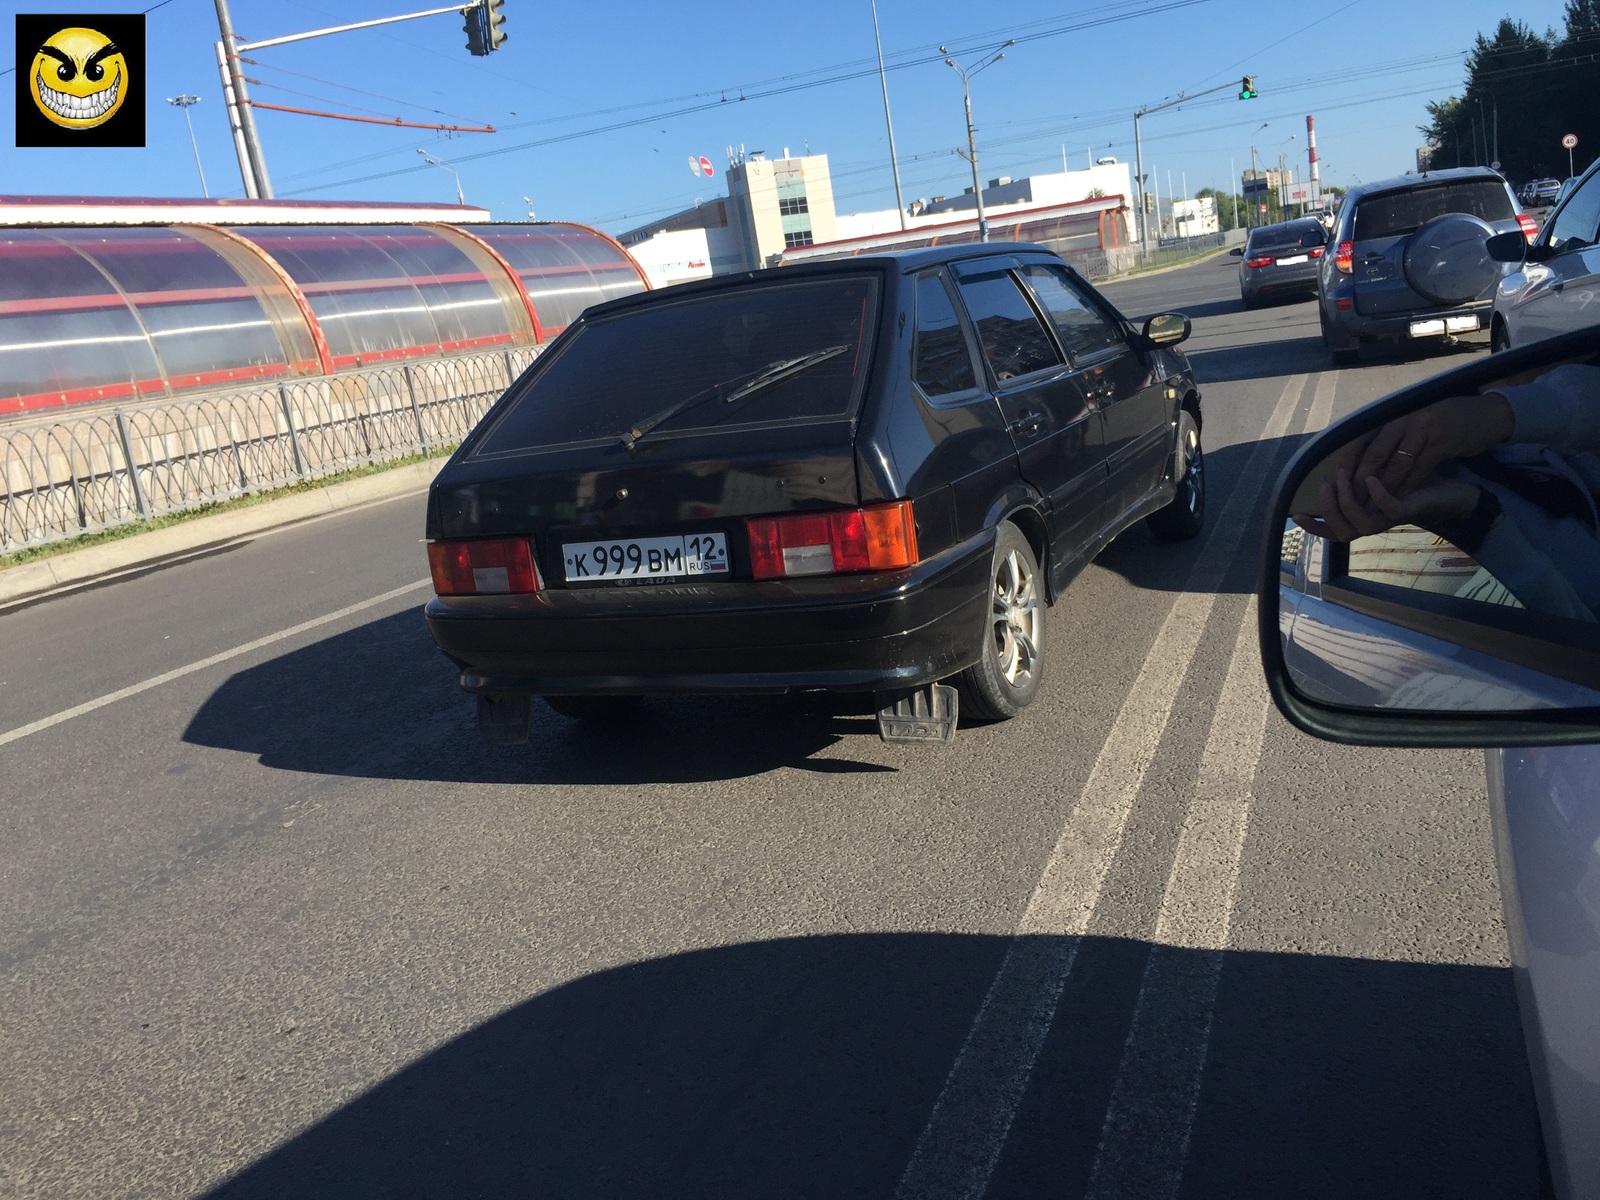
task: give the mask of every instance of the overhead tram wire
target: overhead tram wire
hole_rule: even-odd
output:
[[[478,152],[457,158],[462,162],[527,150],[638,126],[651,122],[718,108],[728,103],[770,98],[875,75],[878,69],[874,59],[863,68],[759,91],[752,85],[737,90],[737,98],[731,99],[719,88],[717,100],[686,105],[670,112],[660,112],[592,128]],[[1016,42],[1035,41],[1209,3],[1214,0],[1166,0],[1158,4],[1098,17],[1015,38]],[[296,189],[286,194],[299,195],[413,173],[423,168],[408,167]],[[944,55],[936,53],[908,60],[886,69],[901,70],[943,60]]]
[[[681,94],[675,96],[596,109],[587,109],[583,112],[502,124],[498,127],[501,132],[523,128],[533,128],[591,117],[656,108],[664,104],[681,104],[695,100],[706,100],[709,108],[720,106],[731,93],[737,93],[741,99],[756,98],[745,95],[752,90],[778,84],[789,84],[793,90],[834,82],[842,82],[877,72],[877,58],[862,58],[844,63],[770,77],[766,79]],[[1145,7],[1142,0],[1118,0],[1086,9],[1077,14],[1078,22],[1068,26],[1058,26],[1034,33],[1024,32],[1060,19],[1050,18],[968,34],[947,40],[947,44],[960,46],[988,44],[982,41],[1022,30],[1022,40],[1033,40],[1045,36],[1056,36],[1119,21],[1210,2],[1213,0],[1175,0],[1155,8]],[[887,66],[887,70],[899,70],[933,61],[942,61],[944,55],[934,53],[937,44],[929,43],[923,46],[887,53],[886,60],[902,59]],[[284,177],[285,181],[305,178],[401,154],[398,150],[384,150],[327,166],[300,171]],[[673,113],[656,113],[640,121],[663,119],[703,110],[690,108]],[[807,84],[799,83],[812,76],[827,75],[831,72],[835,75]],[[408,45],[419,44],[391,33],[384,35]],[[395,174],[411,173],[419,168],[397,170]],[[598,132],[609,132],[614,127],[608,126]],[[709,102],[712,96],[719,97],[714,103]],[[309,5],[303,5],[316,11],[323,11]],[[341,182],[366,182],[362,179]],[[1080,20],[1093,15],[1093,20]],[[504,77],[501,72],[489,72]],[[325,186],[341,186],[337,183]]]
[[[374,92],[337,81],[296,71],[273,64],[242,56],[240,61],[255,67],[288,75],[333,87],[361,95],[425,112],[465,121],[477,121],[478,118],[422,105],[414,101]],[[287,91],[291,89],[278,85],[257,81],[257,86],[272,86]],[[337,102],[325,97],[313,97],[331,103]]]

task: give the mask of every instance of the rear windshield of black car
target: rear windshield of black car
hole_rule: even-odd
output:
[[[1317,221],[1306,221],[1258,228],[1250,234],[1248,248],[1252,250],[1265,248],[1292,247],[1308,248],[1325,245],[1327,237],[1325,229]]]
[[[647,440],[684,432],[838,418],[852,413],[863,386],[879,302],[876,277],[855,275],[755,286],[634,309],[581,324],[548,361],[538,363],[534,375],[474,453],[488,455],[596,441],[617,441],[633,429],[651,425]]]
[[[1492,223],[1514,219],[1515,209],[1505,186],[1496,180],[1447,183],[1380,194],[1360,200],[1355,214],[1354,239],[1360,241],[1402,236],[1413,232],[1429,220],[1447,213],[1467,213]]]

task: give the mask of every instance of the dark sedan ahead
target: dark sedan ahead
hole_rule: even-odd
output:
[[[1241,298],[1245,309],[1253,308],[1264,300],[1289,297],[1309,298],[1317,294],[1320,261],[1325,252],[1328,235],[1326,227],[1314,217],[1253,228],[1244,247],[1234,249],[1231,253],[1242,258],[1240,269]]]
[[[894,740],[949,740],[959,707],[983,719],[1012,717],[1034,698],[1046,660],[1045,609],[1103,545],[1142,517],[1162,539],[1193,537],[1204,514],[1199,397],[1186,357],[1172,346],[1189,334],[1188,318],[1162,313],[1138,331],[1064,262],[1037,245],[993,243],[783,267],[630,297],[590,309],[506,392],[437,477],[429,496],[426,537],[437,597],[426,608],[430,631],[479,702],[480,728],[490,742],[525,740],[533,695],[571,717],[620,717],[645,694],[823,689],[875,693],[881,734]]]

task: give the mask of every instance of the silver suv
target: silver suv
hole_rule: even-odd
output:
[[[1457,168],[1356,186],[1344,198],[1319,274],[1319,314],[1323,341],[1335,364],[1355,362],[1361,346],[1383,339],[1401,345],[1422,340],[1449,345],[1463,334],[1486,330],[1494,289],[1507,268],[1490,257],[1485,246],[1490,236],[1511,231],[1531,238],[1538,228],[1520,209],[1505,179],[1483,168]]]

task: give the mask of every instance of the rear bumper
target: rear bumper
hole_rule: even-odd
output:
[[[425,615],[436,644],[461,668],[460,686],[471,693],[503,694],[775,693],[798,689],[869,691],[913,687],[947,677],[977,661],[981,650],[994,534],[991,530],[908,570],[887,574],[606,589],[556,589],[530,596],[434,597]]]
[[[1315,265],[1304,271],[1294,269],[1277,272],[1270,268],[1247,273],[1241,276],[1241,295],[1252,299],[1261,297],[1316,294],[1318,289],[1318,279]]]
[[[1400,314],[1366,315],[1350,309],[1340,309],[1325,296],[1320,302],[1329,327],[1338,333],[1346,336],[1407,342],[1433,336],[1443,337],[1449,332],[1453,337],[1488,332],[1493,299],[1485,299],[1454,307],[1443,307]],[[1437,334],[1413,335],[1410,330],[1414,322],[1446,320],[1476,315],[1478,321],[1475,329],[1462,331],[1442,331]]]

